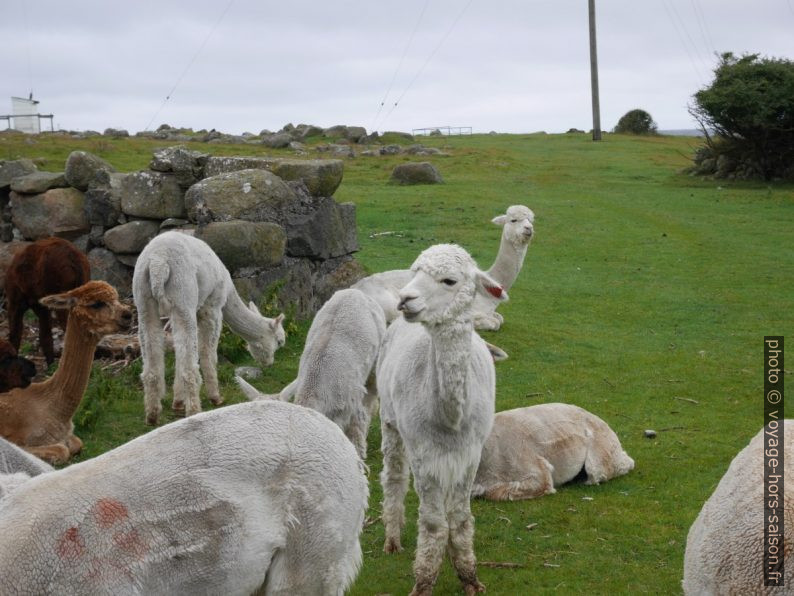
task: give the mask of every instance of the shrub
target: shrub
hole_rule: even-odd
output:
[[[650,114],[644,110],[640,109],[635,109],[628,112],[621,117],[612,132],[623,134],[633,134],[637,135],[650,134],[657,134],[657,126]]]
[[[734,164],[733,174],[738,177],[760,177],[767,179],[778,177],[794,177],[794,88],[794,63],[786,59],[761,58],[756,54],[747,54],[737,58],[731,53],[724,53],[720,57],[712,84],[694,95],[695,105],[690,107],[690,111],[707,133],[707,147],[712,159]]]

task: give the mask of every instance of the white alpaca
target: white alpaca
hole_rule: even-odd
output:
[[[507,291],[511,288],[522,268],[529,243],[534,233],[534,213],[528,207],[516,205],[508,208],[505,214],[493,218],[492,223],[503,227],[499,251],[493,264],[487,273]],[[399,290],[413,278],[412,270],[392,270],[371,275],[356,282],[352,287],[362,291],[376,300],[383,308],[387,323],[391,323],[399,314],[397,307],[399,300]],[[504,317],[494,312],[500,301],[489,296],[478,295],[475,299],[474,308],[475,312],[474,323],[476,329],[499,330]]]
[[[279,398],[287,399],[294,395],[294,403],[315,409],[337,424],[354,444],[362,460],[366,458],[366,440],[371,418],[371,412],[376,401],[373,373],[379,350],[386,328],[383,312],[376,301],[355,288],[336,291],[317,313],[308,332],[304,350],[301,356],[297,378],[280,393]],[[267,395],[253,395],[246,387],[252,387],[238,377],[238,383],[249,398],[264,399],[276,397]]]
[[[42,460],[25,451],[16,445],[0,437],[0,501],[16,490],[34,476],[53,471],[54,468]]]
[[[385,552],[401,551],[400,536],[404,520],[404,499],[408,486],[409,473],[406,460],[414,477],[414,486],[419,498],[418,540],[414,566],[415,580],[414,594],[431,594],[446,549],[468,595],[485,589],[476,576],[476,561],[473,548],[474,519],[470,511],[470,494],[483,445],[490,431],[494,415],[495,379],[493,359],[484,341],[474,332],[471,308],[476,292],[490,293],[502,299],[508,298],[498,283],[479,269],[466,251],[456,245],[436,245],[425,250],[412,265],[413,278],[400,292],[399,308],[404,313],[387,330],[377,367],[377,387],[381,402],[383,469],[381,476],[384,494]]]
[[[229,406],[168,424],[96,458],[29,479],[0,502],[0,575],[2,587],[21,594],[280,594],[342,594],[356,577],[362,556],[359,539],[367,504],[368,485],[355,449],[336,426],[314,410],[279,402],[259,402]]]
[[[215,405],[222,403],[217,380],[217,347],[224,319],[232,330],[246,341],[249,352],[261,365],[268,366],[272,364],[275,351],[284,344],[283,313],[274,319],[261,316],[253,301],[246,306],[235,290],[229,272],[207,243],[188,235],[174,231],[161,234],[148,243],[137,260],[133,277],[133,294],[139,317],[139,333],[143,363],[142,377],[147,424],[156,424],[162,408],[161,401],[165,394],[164,359],[164,336],[160,317],[169,317],[172,329],[175,354],[174,409],[184,408],[187,417],[201,411],[199,392],[203,373],[209,399]]]
[[[790,487],[789,479],[794,477],[794,421],[786,420],[761,430],[733,460],[711,496],[705,503],[688,533],[684,561],[683,592],[688,595],[745,594],[790,594],[794,583],[794,560],[790,545],[794,544],[794,491]],[[770,444],[770,458],[778,458],[784,453],[785,494],[766,492],[764,483],[765,455],[764,429],[768,436],[778,438],[774,447]],[[777,531],[771,528],[770,536],[775,534],[777,554],[784,568],[779,587],[764,587],[764,534],[767,523],[777,525]],[[784,524],[765,519],[765,503],[776,497],[783,512]]]
[[[485,444],[472,491],[472,497],[482,496],[492,500],[515,500],[532,498],[556,492],[554,488],[572,480],[583,471],[587,474],[586,484],[596,484],[627,473],[634,468],[634,461],[624,451],[616,434],[601,418],[577,406],[561,403],[549,403],[499,412],[495,416],[492,430]]]

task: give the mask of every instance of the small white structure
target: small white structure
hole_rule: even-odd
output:
[[[32,93],[29,98],[11,97],[12,105],[13,129],[22,132],[32,134],[36,134],[40,133],[40,120],[38,116],[38,107],[39,101],[32,99]]]

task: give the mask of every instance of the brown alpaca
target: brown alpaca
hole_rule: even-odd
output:
[[[35,365],[28,359],[18,356],[16,349],[5,339],[0,338],[0,393],[6,392],[15,387],[27,387],[36,373]]]
[[[86,256],[69,241],[56,237],[48,237],[37,241],[15,254],[6,273],[5,284],[6,304],[9,326],[9,341],[15,349],[19,350],[22,333],[24,313],[29,309],[33,310],[39,321],[39,340],[48,365],[54,361],[54,353],[51,326],[51,315],[48,309],[39,302],[42,297],[70,290],[83,284],[90,279],[90,269]],[[67,312],[59,311],[57,315],[59,326],[65,330],[67,322]]]
[[[116,290],[104,281],[91,281],[71,291],[42,298],[41,302],[45,307],[69,313],[62,357],[58,368],[52,377],[43,382],[32,384],[26,388],[18,388],[0,395],[0,435],[31,453],[51,463],[64,463],[82,448],[82,441],[73,434],[72,418],[78,407],[88,384],[96,345],[102,336],[130,328],[132,317],[130,309],[119,302]]]

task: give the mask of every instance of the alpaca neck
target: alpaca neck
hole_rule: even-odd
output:
[[[67,324],[62,353],[58,367],[52,377],[42,383],[40,387],[45,399],[50,402],[50,409],[60,420],[69,421],[77,410],[86,390],[90,376],[96,347],[99,338],[85,329],[80,323],[70,316]]]
[[[465,413],[465,407],[468,397],[468,381],[471,352],[471,337],[473,326],[471,319],[448,324],[427,326],[431,339],[431,348],[436,374],[436,393],[439,397],[439,405],[442,418],[451,429],[457,430]]]
[[[252,341],[256,336],[255,331],[261,328],[261,316],[252,312],[239,296],[232,285],[228,294],[226,302],[222,310],[224,321],[228,324],[232,331],[247,341]]]
[[[528,246],[527,244],[522,244],[516,245],[503,236],[501,240],[499,252],[493,264],[487,273],[502,285],[505,290],[509,290],[512,286],[521,270]]]

